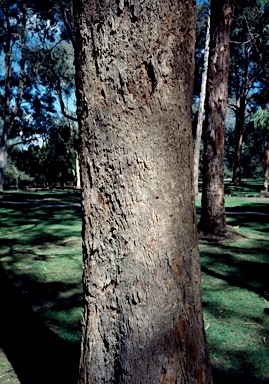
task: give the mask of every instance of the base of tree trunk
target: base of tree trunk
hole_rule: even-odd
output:
[[[200,236],[205,236],[208,238],[226,238],[228,233],[228,228],[226,224],[226,222],[219,226],[214,226],[210,225],[210,222],[205,222],[200,220],[200,221],[198,224],[198,232]]]

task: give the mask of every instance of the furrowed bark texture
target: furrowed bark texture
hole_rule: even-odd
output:
[[[188,0],[181,1],[173,0],[159,2],[159,0],[126,2],[113,0],[101,2],[97,1],[74,1],[77,33],[77,50],[76,55],[78,111],[81,145],[80,158],[82,181],[83,232],[83,277],[85,302],[83,317],[83,335],[79,383],[153,383],[212,383],[203,325],[201,301],[199,256],[198,252],[194,203],[191,125],[191,99],[193,82],[195,2]]]
[[[227,230],[224,200],[224,145],[225,123],[228,89],[228,76],[230,61],[230,52],[229,43],[230,27],[233,14],[233,7],[226,1],[212,2],[211,5],[211,18],[212,22],[211,26],[210,59],[208,76],[207,97],[207,120],[205,125],[204,142],[203,177],[202,204],[202,212],[199,227],[203,232],[222,236],[226,234]]]

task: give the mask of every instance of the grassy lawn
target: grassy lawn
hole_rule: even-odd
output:
[[[13,384],[20,383],[24,384],[39,383],[76,383],[77,371],[80,351],[82,294],[81,277],[82,266],[81,253],[81,215],[80,206],[71,204],[80,201],[80,191],[72,191],[68,201],[68,194],[57,192],[53,194],[38,193],[34,196],[25,194],[11,193],[4,193],[0,205],[0,218],[1,234],[0,257],[1,310],[0,327],[0,382]],[[7,201],[35,202],[41,200],[41,204],[23,204],[3,203]],[[63,201],[70,205],[62,206]],[[50,203],[44,205],[45,200]],[[54,204],[50,205],[51,200]]]
[[[81,280],[82,263],[81,258],[81,230],[80,191],[6,192],[0,196],[0,221],[1,231],[0,254],[1,315],[0,320],[0,383],[20,384],[52,384],[56,383],[75,384],[80,353],[82,293]],[[263,186],[253,182],[236,189],[226,197],[227,218],[232,234],[227,240],[219,241],[200,239],[204,315],[206,331],[209,344],[215,384],[236,382],[246,384],[269,383],[269,274],[269,215],[264,215],[269,209],[269,199],[261,198],[258,193]],[[198,209],[200,205],[199,199],[197,205]]]
[[[236,216],[227,216],[228,224],[236,231],[230,240],[222,241],[211,241],[200,239],[200,246],[204,315],[206,330],[214,371],[215,383],[223,383],[235,382],[247,384],[260,383],[269,383],[269,272],[269,255],[268,251],[269,243],[269,216],[240,215],[238,221]]]

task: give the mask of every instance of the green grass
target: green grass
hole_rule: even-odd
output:
[[[254,196],[261,193],[260,192],[265,189],[264,188],[263,183],[263,179],[255,180],[257,179],[250,179],[246,180],[242,180],[240,186],[231,185],[230,181],[225,181],[225,194],[234,196],[235,195],[243,195],[248,197],[252,195]]]
[[[269,257],[269,199],[263,198],[247,198],[226,196],[226,209],[230,235],[226,240],[219,241],[200,239],[200,247],[204,316],[207,338],[209,345],[215,384],[235,382],[247,384],[257,383],[262,384],[269,383]],[[199,199],[196,206],[200,207]]]
[[[56,191],[54,192],[5,192],[0,199],[0,223],[1,229],[0,262],[1,315],[0,320],[0,384],[60,383],[71,384],[76,383],[77,370],[80,352],[82,295],[81,276],[82,267],[81,254],[81,213],[79,205],[80,191]],[[269,316],[265,310],[269,305],[269,217],[262,214],[269,211],[269,198],[243,198],[238,195],[226,197],[227,219],[232,235],[227,240],[219,241],[200,239],[204,317],[214,375],[214,383],[218,384],[235,382],[247,384],[260,383],[269,383]]]
[[[41,193],[33,194],[4,193],[2,197],[0,221],[1,231],[0,262],[1,308],[0,331],[0,384],[21,382],[26,384],[37,383],[76,383],[80,347],[81,331],[82,288],[81,281],[82,266],[81,253],[81,215],[80,206],[72,204],[80,201],[80,191],[70,191],[66,193]],[[4,203],[4,201],[37,202],[39,199],[41,204],[28,204]],[[51,200],[57,203],[51,205]],[[62,207],[63,202],[68,205]],[[13,370],[9,368],[11,362]],[[17,376],[19,381],[13,379]]]
[[[261,191],[265,189],[264,188],[263,184],[264,180],[262,179],[243,179],[241,182],[240,186],[236,186],[231,184],[231,180],[225,180],[224,184],[225,194],[231,196],[247,197],[256,196],[262,196]],[[199,192],[202,192],[202,184],[203,183],[199,182]]]
[[[268,287],[268,262],[260,261],[258,252],[253,258],[253,252],[244,252],[240,249],[231,249],[227,246],[207,245],[201,244],[201,253],[203,298],[205,326],[208,326],[207,335],[215,379],[215,383],[239,382],[246,383],[269,383],[269,363],[268,359],[269,347],[269,327],[268,316],[263,310],[269,306],[265,298]],[[266,256],[264,251],[261,256]]]
[[[4,193],[0,193],[0,202],[6,201],[10,202],[35,203],[40,203],[49,204],[47,203],[56,204],[73,204],[80,203],[81,194],[80,190],[73,189],[61,190],[50,190],[52,191],[44,190],[36,190],[32,189],[29,191],[5,191]]]

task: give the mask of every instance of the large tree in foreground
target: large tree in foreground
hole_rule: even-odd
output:
[[[207,118],[204,131],[204,148],[203,171],[202,206],[201,218],[199,224],[199,228],[206,233],[223,236],[227,233],[227,228],[224,201],[224,145],[225,123],[226,111],[228,92],[228,77],[230,61],[230,48],[229,44],[230,34],[230,29],[233,16],[233,5],[227,0],[211,1],[211,28],[210,51],[210,60],[208,74],[207,97]]]
[[[85,383],[212,383],[202,316],[199,257],[198,253],[194,202],[191,121],[191,100],[193,79],[195,4],[192,0],[110,1],[74,1],[77,35],[77,50],[76,54],[78,110],[81,144],[82,201],[83,213],[83,271],[84,294],[83,335],[79,383]]]

